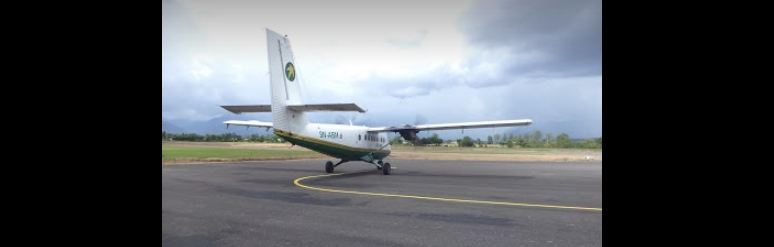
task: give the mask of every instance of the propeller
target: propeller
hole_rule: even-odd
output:
[[[428,122],[427,118],[421,115],[416,115],[414,123],[415,126],[420,125],[427,124]]]
[[[405,139],[403,140],[411,141],[415,141],[419,139],[417,135],[418,131],[406,130],[398,132],[400,133],[400,135]],[[418,125],[427,124],[428,122],[427,118],[421,115],[417,115],[416,114],[415,119],[413,126],[408,124],[403,126],[408,128],[415,127]]]

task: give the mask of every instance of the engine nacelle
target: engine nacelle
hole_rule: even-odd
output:
[[[412,130],[401,130],[403,131],[399,131],[400,135],[402,136],[404,140],[410,141],[414,141],[418,139],[417,134],[420,131]]]

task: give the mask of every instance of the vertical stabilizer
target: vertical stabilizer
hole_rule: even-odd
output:
[[[289,105],[302,105],[301,92],[300,90],[298,73],[289,41],[287,37],[267,29],[267,44],[269,64],[271,95],[272,100],[271,105],[271,109],[274,121],[273,125],[276,130],[294,132],[298,132],[305,128],[308,122],[303,112],[291,110],[286,107]]]

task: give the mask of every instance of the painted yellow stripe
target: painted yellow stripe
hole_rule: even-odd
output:
[[[602,211],[602,208],[573,207],[569,206],[547,205],[535,204],[517,203],[509,202],[487,201],[463,199],[456,199],[433,197],[431,197],[390,194],[340,190],[328,189],[313,187],[302,184],[300,182],[308,179],[333,176],[346,175],[344,174],[333,174],[329,175],[322,175],[310,176],[299,178],[294,181],[294,184],[300,187],[307,189],[326,192],[348,194],[371,196],[375,196],[395,198],[405,198],[426,200],[450,202],[497,205],[523,207],[545,208],[560,209],[581,210],[590,211]]]

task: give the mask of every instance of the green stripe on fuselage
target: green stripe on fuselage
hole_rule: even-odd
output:
[[[341,159],[352,160],[361,160],[362,157],[372,153],[375,160],[381,160],[390,155],[391,151],[389,150],[363,149],[356,148],[336,143],[326,141],[289,133],[275,129],[274,133],[293,144],[307,148],[314,151]]]

